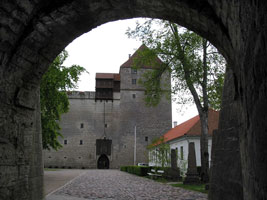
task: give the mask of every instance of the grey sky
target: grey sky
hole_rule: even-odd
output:
[[[112,22],[102,25],[83,35],[76,39],[65,48],[69,53],[69,57],[64,64],[67,66],[74,64],[80,65],[86,68],[89,74],[83,74],[79,83],[79,88],[76,90],[85,91],[95,91],[95,73],[97,72],[118,73],[120,66],[128,59],[129,55],[134,53],[137,48],[141,45],[141,42],[133,39],[129,39],[125,34],[128,27],[135,28],[135,23],[137,19],[133,19],[129,20],[123,20]],[[174,121],[178,121],[178,124],[198,114],[197,113],[195,106],[183,106],[182,111],[178,112],[177,111],[178,106],[173,102],[173,112],[172,116]]]

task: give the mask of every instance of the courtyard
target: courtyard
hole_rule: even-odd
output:
[[[61,170],[49,171],[44,171],[44,183],[46,198],[46,200],[84,200],[88,199],[109,200],[130,200],[134,199],[143,200],[143,199],[150,200],[160,199],[169,200],[175,199],[176,200],[206,200],[208,195],[201,193],[187,190],[180,188],[174,187],[164,183],[160,183],[149,179],[140,177],[116,170]]]

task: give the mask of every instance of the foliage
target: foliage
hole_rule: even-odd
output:
[[[145,166],[122,166],[121,165],[120,170],[126,172],[140,176],[147,176],[147,173],[150,171],[151,167]]]
[[[164,168],[170,165],[170,146],[168,143],[164,142],[164,137],[162,137],[154,139],[150,145],[148,145],[149,153],[150,154],[149,159],[153,159],[149,161],[151,162],[154,162]]]
[[[192,31],[180,27],[176,24],[161,20],[150,19],[141,24],[137,21],[135,30],[128,29],[126,33],[130,38],[137,38],[142,41],[145,45],[149,47],[149,50],[143,51],[138,62],[134,62],[136,67],[140,66],[140,62],[145,63],[152,63],[154,71],[145,73],[142,82],[146,89],[146,101],[148,105],[157,105],[164,91],[160,87],[160,78],[165,71],[170,72],[172,77],[173,83],[172,92],[175,96],[175,100],[180,104],[192,103],[195,100],[191,94],[189,86],[194,87],[198,95],[202,105],[203,105],[203,86],[204,82],[207,81],[207,91],[210,107],[216,110],[220,108],[221,97],[224,79],[225,65],[225,60],[218,52],[216,48],[207,41],[207,53],[206,57],[207,71],[207,80],[205,80],[203,65],[203,39]],[[153,59],[157,54],[164,63],[159,65],[159,64],[153,61]]]
[[[177,166],[180,170],[180,174],[183,178],[185,176],[187,169],[188,163],[187,159],[182,159],[181,155],[179,154],[178,150],[176,150],[177,158],[178,163]]]
[[[218,110],[220,106],[224,78],[225,66],[225,60],[211,44],[207,40],[188,30],[168,21],[151,19],[142,24],[137,23],[135,30],[128,29],[127,33],[129,37],[138,38],[146,45],[150,48],[150,53],[142,53],[138,58],[145,61],[150,58],[152,54],[158,55],[165,64],[153,67],[153,72],[147,72],[143,84],[146,90],[146,103],[153,106],[159,103],[162,91],[160,81],[161,77],[166,71],[170,71],[174,83],[172,93],[177,94],[178,103],[185,104],[189,102],[194,102],[197,108],[200,117],[201,125],[201,164],[202,170],[201,177],[203,182],[208,182],[209,178],[208,173],[209,164],[208,141],[208,109],[211,108]]]
[[[69,104],[68,99],[66,92],[68,90],[76,88],[79,77],[82,72],[86,72],[84,68],[78,65],[72,65],[71,67],[67,67],[63,66],[63,63],[69,55],[65,50],[61,53],[60,53],[49,67],[47,71],[42,78],[40,88],[41,115],[42,129],[43,149],[53,149],[58,150],[62,145],[57,141],[58,136],[61,136],[59,123],[61,115],[67,112],[69,108]]]

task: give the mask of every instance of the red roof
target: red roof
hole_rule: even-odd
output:
[[[109,73],[96,73],[96,79],[109,79],[120,80],[120,75],[119,74]]]
[[[142,44],[135,52],[126,62],[121,65],[121,68],[129,68],[133,67],[134,61],[136,59],[141,56],[138,56],[139,53],[145,50],[148,50],[149,49],[146,45]],[[147,68],[150,69],[154,67],[147,65],[143,65],[139,67],[143,68]],[[156,62],[160,63],[159,64],[163,62],[156,56],[155,57]]]
[[[166,142],[171,140],[176,139],[185,135],[196,136],[200,136],[201,134],[201,127],[199,115],[198,115],[194,117],[173,128],[166,133],[164,135],[164,141]],[[218,129],[219,113],[220,112],[209,109],[208,125],[209,127],[209,135],[212,135],[213,130]]]

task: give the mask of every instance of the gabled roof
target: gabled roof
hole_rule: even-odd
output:
[[[119,81],[120,79],[120,75],[119,74],[109,73],[96,73],[96,79],[113,79]]]
[[[201,134],[201,126],[200,119],[199,115],[196,116],[178,125],[170,130],[166,133],[164,135],[164,140],[165,142],[173,140],[181,137],[185,135],[194,136],[200,136]],[[217,129],[218,127],[219,116],[219,112],[211,109],[209,109],[209,117],[208,121],[209,131],[209,135],[212,135],[213,130]]]
[[[149,50],[149,48],[144,44],[142,44],[135,52],[132,56],[130,56],[128,60],[120,66],[122,67],[120,68],[129,68],[133,67],[134,61],[136,58],[137,60],[139,56],[140,58],[139,53],[145,50]],[[154,67],[147,65],[143,65],[139,67],[144,68],[152,69]],[[156,56],[155,57],[155,61],[159,63],[159,64],[163,62]]]

